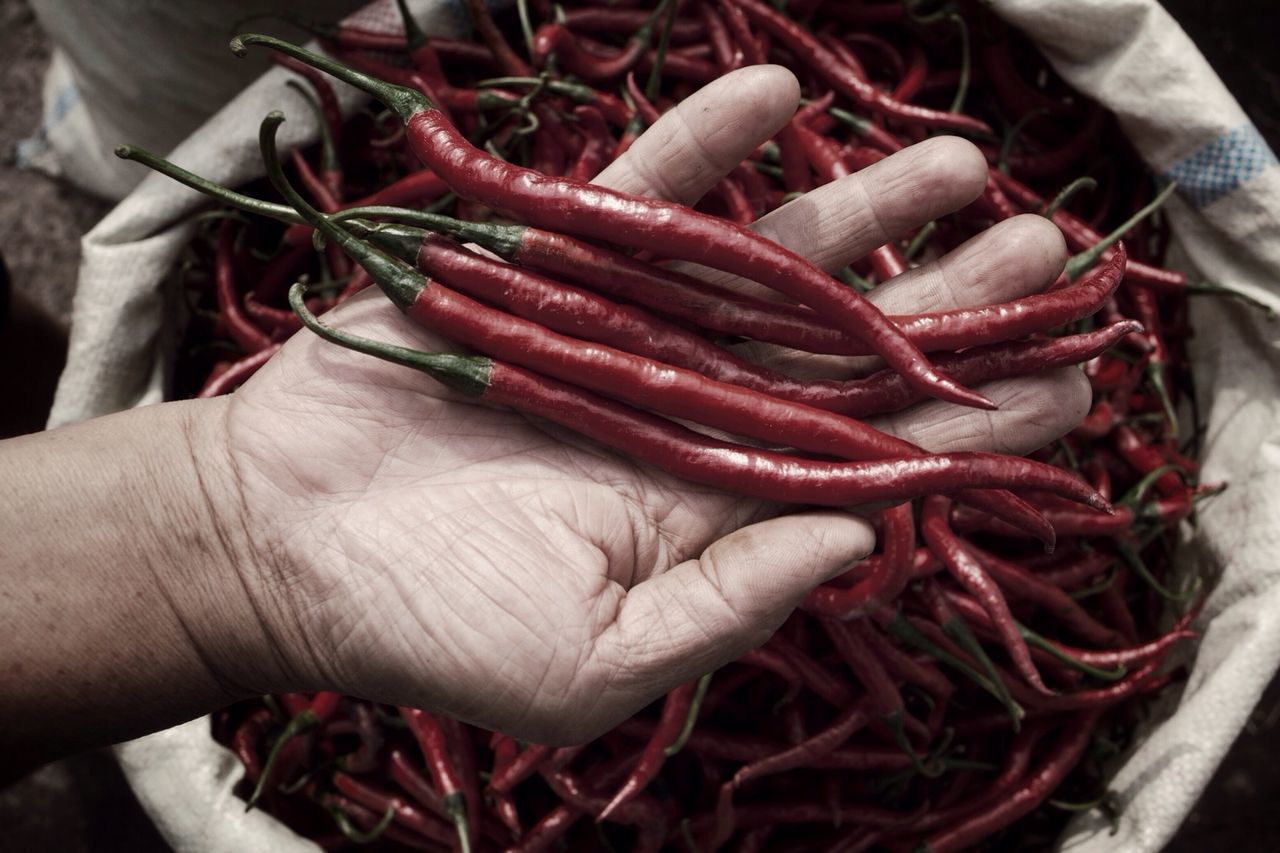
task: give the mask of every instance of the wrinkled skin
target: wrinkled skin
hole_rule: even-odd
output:
[[[331,346],[303,331],[224,407],[226,468],[210,491],[234,550],[262,653],[250,661],[220,663],[220,680],[258,690],[331,689],[388,702],[437,709],[538,742],[573,742],[593,737],[668,690],[764,642],[810,588],[839,572],[874,548],[874,530],[855,514],[827,511],[778,515],[782,508],[685,483],[545,423],[455,398],[420,374]],[[974,146],[957,138],[934,138],[800,199],[757,223],[761,231],[831,270],[978,197],[986,166]],[[782,68],[764,66],[741,70],[712,84],[668,114],[596,180],[615,188],[692,203],[791,115],[798,101],[797,81]],[[1065,250],[1056,228],[1039,217],[1021,217],[999,225],[947,256],[877,288],[873,298],[889,314],[1002,301],[1046,287],[1063,265]],[[1029,452],[1068,431],[1087,411],[1090,392],[1078,370],[1070,369],[980,387],[1001,408],[992,414],[928,402],[877,424],[930,449]],[[417,330],[379,295],[365,294],[331,313],[325,321],[371,337],[438,350],[450,345]],[[835,377],[849,370],[849,361],[792,357],[756,350],[790,370]]]

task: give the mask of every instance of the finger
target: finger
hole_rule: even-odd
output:
[[[933,312],[1001,303],[1044,291],[1063,269],[1067,247],[1059,229],[1051,221],[1036,215],[1020,215],[995,225],[938,259],[908,271],[873,289],[866,297],[885,313],[890,315]],[[740,355],[786,373],[809,378],[843,379],[872,372],[882,364],[876,359],[821,356],[749,342],[735,349]]]
[[[658,197],[687,204],[695,202],[763,142],[772,137],[793,115],[800,100],[799,84],[793,74],[780,66],[764,65],[738,69],[710,83],[666,113],[619,158],[598,175],[593,182],[628,193]]]
[[[933,452],[984,451],[1023,455],[1043,447],[1073,429],[1088,412],[1092,401],[1092,392],[1088,380],[1079,368],[1067,367],[1027,377],[997,381],[978,386],[978,390],[999,405],[999,410],[989,412],[961,408],[936,401],[928,401],[898,413],[869,421],[877,428],[894,434]]]
[[[820,187],[759,219],[752,227],[760,234],[803,256],[829,272],[838,270],[878,247],[934,219],[963,208],[979,196],[985,187],[987,168],[982,154],[973,144],[956,137],[938,137],[911,146],[863,170]],[[766,296],[772,292],[731,275],[687,264],[678,266],[710,281]]]
[[[932,220],[966,206],[979,197],[985,187],[987,168],[983,155],[972,143],[957,137],[938,137],[913,145],[858,172],[818,188],[761,218],[754,226],[756,231],[804,256],[828,271],[840,269],[868,252]]]
[[[867,522],[847,514],[825,511],[781,517],[746,526],[709,545],[699,558],[685,562],[632,588],[623,600],[613,623],[596,641],[595,658],[617,674],[609,680],[607,702],[637,707],[673,686],[709,672],[766,641],[809,589],[831,578],[872,551],[876,533]]]
[[[923,313],[1000,303],[1042,291],[1057,278],[1067,260],[1067,246],[1059,228],[1043,216],[1027,214],[999,222],[940,258],[898,275],[871,291],[867,297],[887,314]]]

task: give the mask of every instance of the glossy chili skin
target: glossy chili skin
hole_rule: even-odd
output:
[[[599,819],[606,819],[620,807],[643,790],[661,769],[666,757],[666,750],[675,743],[683,728],[693,700],[695,684],[691,682],[680,686],[669,692],[664,701],[658,725],[639,756],[622,786],[599,814]]]
[[[843,63],[814,36],[760,0],[738,0],[738,5],[752,21],[785,44],[829,85],[864,108],[893,119],[922,126],[968,131],[982,135],[991,135],[991,128],[980,120],[967,115],[901,103],[860,77]]]
[[[1020,676],[1040,692],[1049,693],[1033,663],[1027,645],[1018,632],[1004,596],[977,559],[951,529],[949,523],[950,500],[941,496],[931,496],[926,498],[922,507],[920,524],[923,537],[932,550],[939,556],[954,579],[978,600],[991,619]]]
[[[1140,327],[1135,321],[1123,321],[1082,334],[969,348],[961,352],[937,357],[935,363],[959,381],[970,385],[1085,362],[1116,345],[1120,340]],[[842,405],[828,408],[853,417],[861,417],[897,411],[923,399],[894,373],[886,370],[846,384]]]
[[[567,285],[516,266],[498,262],[468,251],[444,237],[429,235],[424,238],[417,253],[417,268],[457,291],[499,307],[565,335],[602,344],[696,372],[719,381],[751,389],[770,396],[837,412],[848,408],[847,394],[859,387],[856,382],[833,380],[800,380],[744,360],[688,330],[638,308],[615,303],[585,290]]]
[[[408,141],[419,158],[461,196],[538,226],[606,240],[619,240],[634,248],[647,249],[753,279],[814,308],[830,314],[840,327],[861,339],[916,386],[936,397],[961,404],[992,408],[990,401],[960,386],[935,370],[916,346],[866,300],[833,280],[806,260],[751,231],[673,203],[621,193],[598,186],[545,175],[500,160],[472,146],[443,113],[417,91],[386,84],[269,37],[248,34],[233,41],[233,49],[242,53],[247,44],[265,44],[320,67],[382,96],[400,113],[406,124]]]
[[[749,780],[795,767],[810,766],[817,759],[844,743],[858,730],[869,722],[870,716],[860,704],[855,704],[842,711],[831,724],[807,740],[781,752],[763,757],[738,769],[732,777],[721,786],[716,811],[715,840],[722,844],[734,831],[738,816],[733,806],[733,792]]]
[[[838,284],[807,261],[740,226],[675,205],[538,174],[475,152],[437,110],[427,109],[414,113],[408,121],[410,141],[420,158],[461,195],[520,218],[533,225],[606,240],[621,240],[630,245],[755,279],[820,311],[827,312],[841,327],[865,341],[867,346],[926,393],[954,402],[985,406],[980,399],[935,371],[917,347],[866,300]]]
[[[861,581],[843,588],[829,584],[817,587],[807,594],[802,606],[806,611],[840,619],[852,619],[895,600],[910,581],[914,553],[915,529],[912,509],[908,503],[881,511],[882,526],[883,558],[880,564]]]

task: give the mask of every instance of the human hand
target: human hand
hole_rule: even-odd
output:
[[[858,517],[829,510],[777,517],[779,507],[680,481],[557,428],[454,398],[418,374],[331,347],[306,332],[293,338],[256,377],[224,403],[222,427],[202,433],[218,443],[226,468],[210,487],[249,605],[247,635],[261,637],[260,653],[246,658],[205,650],[224,681],[272,691],[330,689],[387,702],[431,708],[538,742],[583,741],[624,718],[671,687],[721,665],[768,638],[807,590],[871,551],[874,531]],[[760,231],[829,269],[837,269],[875,247],[977,198],[985,179],[985,164],[973,145],[945,137],[929,141],[816,191],[761,220]],[[670,112],[597,180],[618,189],[691,203],[791,116],[799,99],[795,79],[782,68],[757,66],[723,77]],[[886,313],[906,313],[1001,301],[1041,289],[1057,275],[1066,254],[1057,228],[1036,216],[1004,222],[942,259],[878,287],[872,297]],[[1089,386],[1071,369],[981,387],[1001,408],[992,414],[927,402],[876,424],[930,449],[1026,452],[1069,430],[1088,408]],[[369,294],[340,307],[325,320],[363,335],[432,350],[451,350],[449,343],[412,327],[385,299]],[[849,369],[847,361],[807,358],[789,368],[828,375]]]

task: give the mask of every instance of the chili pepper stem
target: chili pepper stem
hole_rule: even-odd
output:
[[[683,726],[675,741],[665,748],[664,756],[669,758],[680,752],[684,747],[696,724],[699,712],[714,673],[707,673],[700,677],[696,685],[694,694]]]
[[[387,361],[424,372],[451,389],[469,396],[480,396],[488,384],[489,360],[483,357],[446,353],[430,353],[377,341],[352,334],[322,323],[305,305],[307,286],[299,281],[289,290],[289,301],[293,310],[308,329],[331,343]]]
[[[471,853],[471,845],[467,819],[467,809],[464,795],[462,791],[454,791],[443,798],[442,802],[447,813],[453,822],[457,833],[461,853]]]
[[[1186,288],[1187,292],[1193,295],[1219,295],[1234,299],[1246,305],[1262,311],[1268,320],[1275,320],[1278,316],[1276,310],[1270,305],[1243,292],[1228,286],[1205,280],[1200,280],[1187,283]]]
[[[264,34],[248,33],[234,37],[230,43],[230,49],[236,56],[242,58],[247,55],[247,47],[261,45],[286,54],[316,67],[376,98],[394,110],[402,120],[407,121],[414,113],[435,107],[434,103],[418,90],[386,82],[326,57],[312,52],[285,41]]]
[[[1081,191],[1091,191],[1097,188],[1097,181],[1089,176],[1084,176],[1074,180],[1065,186],[1044,208],[1041,215],[1052,221],[1054,214]]]
[[[395,815],[395,804],[388,804],[387,808],[377,823],[366,831],[362,831],[355,827],[348,816],[337,808],[330,809],[330,813],[343,835],[354,843],[362,845],[371,843],[377,840],[390,825]]]
[[[1092,246],[1069,259],[1065,267],[1064,272],[1069,281],[1076,279],[1089,267],[1114,243],[1123,238],[1124,234],[1161,207],[1178,186],[1175,182],[1170,182],[1145,206],[1111,232],[1098,241]]]
[[[279,759],[285,745],[295,737],[312,728],[318,724],[318,718],[311,710],[305,709],[290,720],[272,747],[264,764],[257,783],[246,804],[245,811],[251,811],[265,791],[270,777]]]

